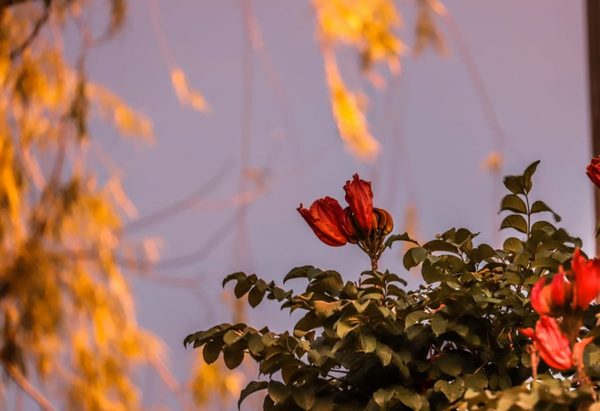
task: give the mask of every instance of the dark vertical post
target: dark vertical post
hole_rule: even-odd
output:
[[[588,67],[590,98],[591,137],[592,143],[592,156],[600,155],[600,0],[586,0],[588,52]],[[594,189],[594,198],[595,224],[600,223],[600,189]],[[600,253],[600,237],[596,239],[596,254]]]

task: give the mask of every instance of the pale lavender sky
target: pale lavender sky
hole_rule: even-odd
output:
[[[204,278],[203,302],[193,293],[143,281],[134,282],[140,322],[166,339],[178,377],[190,372],[192,350],[183,351],[181,341],[187,333],[232,319],[229,310],[219,308],[222,276],[236,270],[253,270],[267,279],[280,279],[292,266],[309,264],[336,269],[352,280],[368,263],[355,247],[330,248],[319,242],[297,214],[296,207],[328,194],[343,200],[342,184],[355,172],[374,181],[375,204],[392,209],[398,231],[402,231],[403,210],[409,198],[407,177],[414,184],[421,236],[425,239],[452,226],[465,226],[491,241],[492,218],[499,205],[492,202],[493,187],[502,184],[481,169],[481,162],[493,148],[493,135],[483,113],[472,82],[451,36],[446,35],[450,55],[443,58],[428,49],[420,58],[403,58],[404,76],[394,84],[395,100],[362,84],[371,101],[369,115],[373,131],[380,139],[384,148],[378,164],[368,166],[356,161],[342,146],[332,120],[320,52],[315,41],[313,13],[308,1],[254,0],[253,5],[267,47],[289,99],[293,129],[287,128],[258,56],[254,56],[254,95],[251,164],[281,178],[252,207],[248,215],[250,248],[246,265],[234,264],[232,234],[208,256],[194,264],[163,274]],[[213,111],[206,115],[181,107],[170,85],[168,69],[160,53],[150,23],[148,1],[133,0],[124,31],[116,39],[92,52],[88,63],[91,77],[119,93],[128,103],[153,119],[158,140],[154,148],[144,148],[119,141],[112,129],[98,128],[98,138],[123,173],[125,188],[143,216],[180,198],[199,187],[229,158],[231,171],[207,199],[222,199],[235,194],[238,184],[242,105],[242,64],[243,25],[239,1],[159,1],[163,26],[172,53],[193,86],[203,92]],[[528,163],[541,158],[534,193],[562,215],[564,227],[582,238],[591,250],[591,186],[583,172],[589,156],[583,1],[548,0],[445,1],[462,32],[507,137],[505,173],[519,173]],[[164,239],[163,259],[196,251],[235,211],[229,208],[211,211],[191,210],[141,233]],[[270,323],[276,331],[291,326],[290,318],[269,302],[250,312],[249,323],[258,326]],[[398,249],[382,265],[408,277],[413,287],[418,277],[403,270]],[[410,38],[414,9],[412,2],[404,0],[398,4],[405,17],[404,34]],[[401,129],[403,153],[394,151],[392,128]],[[350,79],[355,75],[354,60],[345,56],[342,60]],[[266,163],[275,152],[276,162]],[[395,167],[398,179],[390,178]]]

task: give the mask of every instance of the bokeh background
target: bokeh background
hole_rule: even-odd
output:
[[[375,204],[392,211],[397,232],[408,230],[422,240],[451,227],[467,227],[498,247],[505,234],[497,233],[499,201],[503,192],[501,174],[519,174],[532,160],[542,160],[534,181],[534,198],[542,199],[563,217],[562,225],[584,240],[585,248],[591,252],[593,233],[592,188],[583,172],[591,154],[590,148],[585,32],[583,2],[554,0],[504,0],[445,2],[452,19],[436,21],[445,45],[443,53],[430,46],[417,55],[412,50],[417,9],[413,1],[397,1],[403,20],[399,35],[407,45],[398,75],[384,74],[386,86],[378,89],[360,70],[356,54],[349,48],[338,49],[338,63],[348,86],[366,94],[369,127],[382,146],[378,156],[369,162],[357,157],[343,145],[332,113],[313,6],[307,0],[247,2],[264,47],[254,48],[245,21],[249,12],[240,1],[131,0],[125,25],[116,37],[90,51],[86,65],[89,77],[118,93],[130,105],[152,120],[157,141],[151,146],[123,141],[114,129],[97,120],[91,126],[100,147],[97,161],[121,176],[125,190],[137,210],[127,239],[145,243],[161,257],[151,267],[130,269],[139,323],[165,339],[174,375],[183,381],[191,374],[198,353],[182,347],[182,339],[191,332],[246,314],[248,323],[283,331],[293,321],[269,302],[241,313],[221,287],[222,277],[233,271],[255,272],[266,279],[280,281],[291,267],[308,264],[335,269],[351,280],[369,264],[355,247],[329,248],[317,240],[295,209],[327,194],[343,201],[343,184],[356,172],[374,184]],[[183,71],[190,86],[201,94],[211,108],[200,112],[181,102],[170,79],[175,66]],[[155,375],[140,376],[144,403],[150,409],[156,403],[176,404]],[[414,288],[420,277],[403,269],[401,247],[387,253],[382,265],[404,276]],[[81,39],[75,25],[67,27],[65,53],[75,60]],[[101,24],[105,17],[101,5],[93,10],[91,21]]]

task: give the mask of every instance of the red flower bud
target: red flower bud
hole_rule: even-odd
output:
[[[574,294],[572,304],[572,309],[578,309],[585,310],[593,300],[597,297],[600,292],[600,262],[598,259],[588,260],[580,254],[580,250],[576,248],[571,264],[574,275]]]
[[[373,228],[373,195],[371,187],[371,183],[360,179],[358,174],[354,174],[352,181],[347,181],[344,189],[346,193],[345,198],[353,212],[355,221],[361,233],[368,236]]]
[[[600,188],[600,156],[599,156],[592,158],[592,159],[590,163],[587,167],[586,169],[586,173],[592,182],[599,188]]]
[[[338,201],[330,197],[324,197],[313,202],[309,209],[304,209],[301,203],[297,209],[319,239],[329,246],[341,246],[345,245],[347,241],[347,237],[342,228],[343,211]]]
[[[374,208],[374,214],[376,217],[377,228],[381,230],[384,235],[389,234],[393,229],[393,219],[389,212],[383,209],[379,208]]]

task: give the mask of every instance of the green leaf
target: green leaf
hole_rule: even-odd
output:
[[[376,346],[376,350],[375,351],[381,362],[383,366],[386,366],[390,364],[392,357],[392,351],[390,347],[384,344],[378,342]]]
[[[523,243],[520,239],[513,237],[509,237],[504,241],[503,245],[503,249],[506,251],[510,252],[517,253],[521,252],[524,248],[524,244]]]
[[[231,346],[237,342],[245,336],[245,333],[242,332],[237,330],[231,329],[230,328],[223,336],[223,341],[227,346]]]
[[[283,282],[285,283],[289,280],[296,278],[306,278],[309,271],[315,268],[314,266],[310,265],[305,265],[307,266],[296,267],[289,271],[284,278]]]
[[[542,201],[537,200],[533,203],[530,210],[532,214],[536,213],[545,212],[550,212],[554,218],[555,222],[559,222],[561,221],[561,217],[556,213],[546,204]]]
[[[384,244],[385,248],[391,248],[394,242],[399,241],[410,242],[418,246],[418,242],[410,237],[406,231],[405,233],[392,235],[387,238]]]
[[[441,252],[448,252],[458,254],[459,252],[458,248],[454,245],[447,242],[443,240],[436,239],[426,243],[421,246],[430,252],[440,251]]]
[[[221,341],[216,340],[208,343],[204,345],[202,354],[204,361],[208,364],[212,364],[217,360],[221,350],[222,346],[223,345]]]
[[[248,301],[251,307],[255,307],[259,305],[262,300],[263,300],[265,293],[266,290],[256,285],[251,290],[248,295]]]
[[[434,385],[434,389],[437,391],[442,392],[451,403],[459,399],[463,394],[465,390],[464,383],[461,378],[457,378],[450,382],[443,380],[438,380]]]
[[[459,376],[462,372],[462,368],[463,360],[459,355],[452,353],[446,353],[437,360],[435,364],[445,373],[451,376],[455,377]]]
[[[487,387],[488,381],[486,377],[483,373],[480,372],[475,374],[467,374],[462,377],[464,381],[466,387],[472,390],[477,391],[483,391]]]
[[[507,194],[501,201],[501,211],[505,211],[507,210],[523,214],[527,214],[527,208],[526,204],[518,195],[512,194]]]
[[[269,383],[266,381],[250,381],[247,385],[240,393],[240,397],[238,401],[238,409],[240,409],[241,405],[245,398],[257,391],[263,390],[267,388]]]
[[[540,161],[538,160],[529,165],[525,170],[523,176],[523,187],[526,193],[529,193],[532,187],[532,176],[533,176]]]
[[[234,288],[234,294],[238,299],[245,295],[252,287],[253,284],[249,281],[249,277],[247,277],[239,280]]]
[[[239,366],[243,360],[244,356],[244,352],[242,347],[234,346],[227,346],[223,348],[223,353],[225,365],[230,369],[233,369]]]
[[[393,396],[395,391],[393,387],[391,388],[384,389],[382,388],[376,391],[373,395],[373,400],[379,407],[384,408],[384,406],[388,404],[390,400]]]
[[[248,344],[248,348],[251,354],[257,355],[263,351],[265,347],[262,341],[262,337],[260,335],[256,334],[251,334],[249,336],[247,344]]]
[[[506,176],[503,182],[506,188],[514,194],[525,194],[525,192],[523,186],[523,180],[522,176]]]
[[[398,398],[402,403],[413,410],[420,410],[423,405],[423,398],[415,392],[406,388],[398,385],[395,389],[394,398]]]
[[[527,233],[527,223],[524,217],[520,215],[513,214],[508,216],[504,218],[501,224],[501,229],[512,228],[518,231],[523,233]]]
[[[311,410],[315,402],[315,394],[314,389],[310,389],[310,387],[304,386],[300,388],[293,389],[292,394],[293,399],[300,408],[304,410]]]
[[[223,287],[229,282],[233,280],[239,281],[245,278],[246,278],[246,274],[243,272],[236,272],[226,276],[223,281],[222,284]]]
[[[283,403],[290,395],[290,389],[286,386],[280,382],[276,381],[270,381],[268,384],[268,396],[271,398],[275,405]]]
[[[335,328],[336,330],[337,336],[341,339],[343,339],[350,331],[354,330],[357,326],[356,324],[352,324],[347,321],[343,320],[342,321],[338,321]]]
[[[421,247],[413,247],[406,252],[403,259],[404,268],[409,269],[418,265],[425,260],[428,254],[427,250]]]
[[[426,312],[422,310],[412,312],[406,316],[405,323],[405,329],[407,329],[413,325],[429,317],[429,316]]]
[[[446,332],[448,325],[448,320],[443,317],[441,313],[436,313],[432,319],[431,322],[431,326],[432,330],[436,336],[438,336]]]
[[[362,350],[366,353],[371,353],[375,351],[377,343],[376,339],[373,335],[369,334],[361,333],[359,335],[360,345]]]

